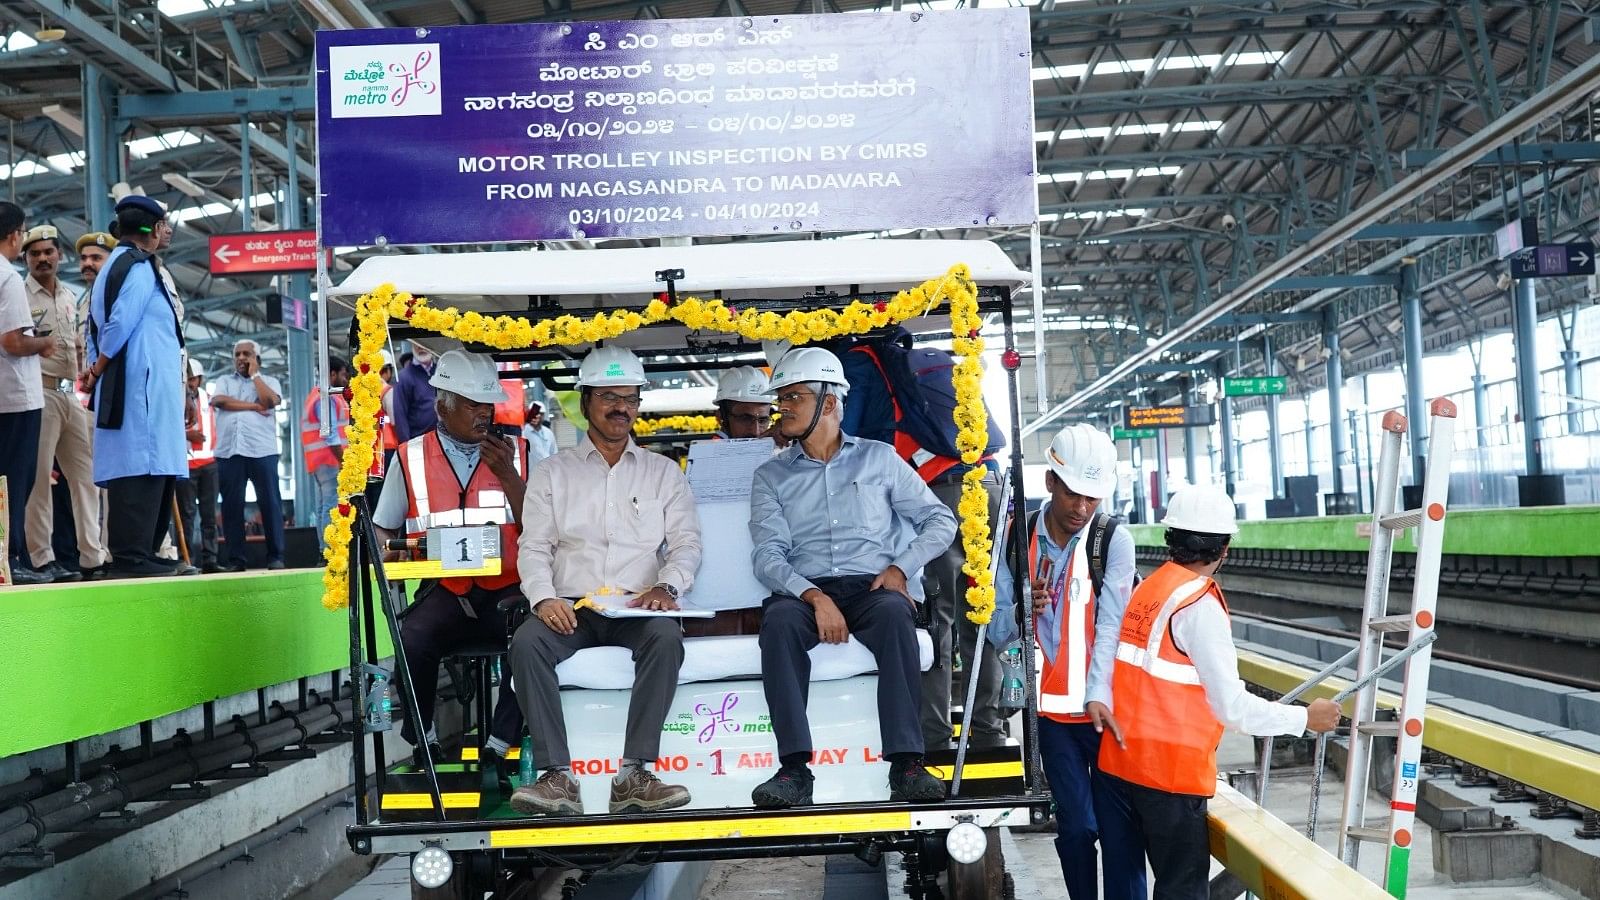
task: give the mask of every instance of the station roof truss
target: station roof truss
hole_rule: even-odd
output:
[[[1244,2],[1040,0],[1031,4],[1045,307],[1051,399],[1072,393],[1406,175],[1434,152],[1454,145],[1594,56],[1596,0],[1255,0]],[[263,299],[276,290],[266,277],[211,278],[205,260],[208,234],[280,227],[289,192],[309,207],[315,146],[309,83],[314,29],[891,10],[891,0],[220,0],[16,0],[0,5],[0,113],[7,143],[0,180],[36,221],[57,223],[68,236],[85,230],[85,65],[98,69],[115,88],[109,111],[126,130],[120,166],[126,180],[168,203],[183,224],[169,258],[189,301],[191,346],[221,361],[235,335],[271,335]],[[1138,395],[1154,402],[1172,399],[1182,378],[1263,372],[1263,334],[1294,393],[1320,385],[1323,315],[1339,327],[1347,376],[1394,366],[1399,360],[1397,265],[1416,258],[1429,351],[1459,346],[1505,327],[1510,313],[1492,230],[1519,214],[1538,220],[1545,241],[1590,240],[1600,203],[1595,117],[1582,102],[1526,134],[1514,150],[1469,169],[1105,392],[1093,406]],[[970,229],[921,233],[932,238],[996,238],[1025,267],[1029,241],[1026,232]],[[1539,293],[1545,311],[1585,300],[1587,284],[1551,281]],[[252,186],[243,186],[240,145],[248,129]],[[953,0],[903,1],[902,9],[951,8]],[[62,40],[35,44],[35,29],[64,28]],[[359,249],[339,257],[340,269],[371,252]],[[1023,297],[1017,323],[1027,331],[1032,316]]]

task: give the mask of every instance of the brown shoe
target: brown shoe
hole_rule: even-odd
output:
[[[581,815],[583,811],[579,787],[568,771],[551,769],[543,772],[533,784],[521,786],[513,792],[509,802],[514,810],[525,815]]]
[[[631,766],[626,769],[622,782],[612,781],[609,808],[611,813],[659,811],[681,807],[691,800],[688,790],[682,786],[663,783],[652,773],[642,767]]]

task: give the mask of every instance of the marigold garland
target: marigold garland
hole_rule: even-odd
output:
[[[964,463],[975,467],[964,476],[960,502],[961,536],[966,555],[968,619],[977,624],[989,622],[994,606],[987,493],[983,485],[984,469],[978,465],[987,441],[987,413],[981,394],[982,350],[976,288],[967,265],[957,263],[942,276],[873,304],[856,299],[842,309],[796,310],[785,313],[734,308],[719,299],[683,298],[673,305],[656,298],[643,311],[617,310],[584,317],[569,315],[533,322],[517,317],[432,307],[427,300],[384,285],[358,299],[356,306],[359,335],[351,393],[350,439],[339,473],[339,495],[346,498],[364,490],[377,439],[376,420],[381,394],[381,355],[391,318],[467,343],[508,350],[540,346],[574,346],[615,338],[646,325],[672,321],[694,330],[737,334],[751,341],[786,340],[798,345],[866,332],[929,313],[944,303],[949,307],[954,339],[957,441]],[[347,501],[338,502],[325,532],[324,606],[341,609],[349,602],[348,549],[355,513]]]
[[[716,417],[712,415],[675,415],[669,416],[636,419],[632,427],[633,434],[641,437],[651,435],[664,430],[670,430],[690,434],[715,433],[719,427]]]

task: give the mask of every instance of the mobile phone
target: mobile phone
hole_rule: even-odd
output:
[[[508,438],[514,438],[520,436],[520,430],[517,426],[500,423],[491,423],[488,430],[492,433]]]

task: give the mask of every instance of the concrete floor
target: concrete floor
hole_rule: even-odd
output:
[[[822,857],[749,861],[729,861],[714,864],[698,895],[702,900],[822,900],[824,879]],[[1449,883],[1431,869],[1433,832],[1418,822],[1408,896],[1413,900],[1551,900],[1573,896],[1545,886],[1541,880],[1463,885]],[[1050,834],[1013,833],[1006,864],[1016,880],[1018,900],[1060,900],[1065,894]],[[1310,795],[1310,771],[1302,769],[1273,774],[1267,807],[1289,824],[1304,829]],[[408,859],[397,858],[386,861],[357,886],[338,896],[337,900],[405,900],[410,897]],[[1331,849],[1334,841],[1330,826],[1337,824],[1340,782],[1330,773],[1324,784],[1318,844]],[[1219,769],[1253,766],[1251,739],[1229,734],[1219,752]],[[1360,870],[1376,881],[1384,861],[1380,849],[1370,849],[1361,858]]]

